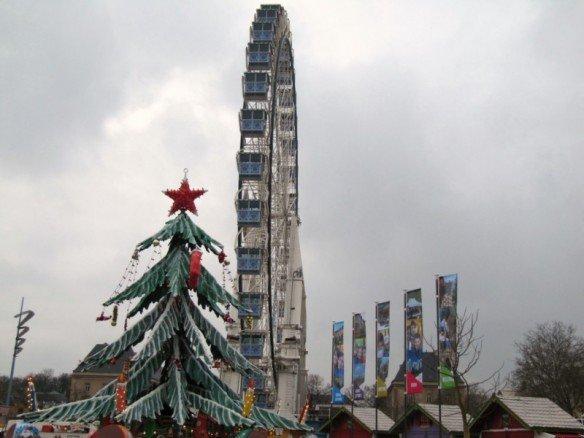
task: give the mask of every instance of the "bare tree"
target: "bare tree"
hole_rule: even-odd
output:
[[[449,338],[450,348],[446,351],[442,349],[441,356],[448,364],[454,378],[455,384],[454,391],[456,401],[462,416],[464,438],[470,438],[470,414],[474,407],[470,402],[471,395],[494,392],[499,385],[499,377],[502,366],[482,380],[471,382],[470,374],[479,362],[482,354],[483,336],[479,335],[477,330],[478,312],[468,312],[466,308],[462,314],[456,314],[456,328]],[[482,389],[481,384],[490,386],[488,390]],[[436,354],[438,350],[426,341]]]
[[[307,393],[313,397],[315,396],[324,395],[330,392],[330,385],[325,384],[322,376],[315,374],[309,374],[307,378]]]
[[[517,343],[518,355],[516,362],[516,368],[513,373],[515,390],[520,394],[528,396],[548,397],[569,413],[573,415],[584,410],[584,338],[576,334],[576,330],[574,326],[555,321],[538,325],[533,329],[526,333],[522,341]]]

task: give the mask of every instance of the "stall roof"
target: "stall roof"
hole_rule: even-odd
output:
[[[576,419],[562,409],[552,401],[547,398],[533,397],[494,395],[483,407],[473,423],[479,420],[479,419],[493,403],[499,404],[513,415],[528,428],[536,429],[571,430],[584,432],[584,426]]]
[[[353,406],[353,414],[351,414],[351,405],[343,405],[334,416],[321,427],[320,431],[323,431],[329,427],[331,422],[335,420],[339,415],[346,414],[350,416],[352,415],[358,421],[367,429],[372,432],[377,431],[388,431],[394,426],[394,421],[379,409],[377,411],[377,419],[378,427],[376,431],[375,426],[375,408],[371,407],[363,407]]]

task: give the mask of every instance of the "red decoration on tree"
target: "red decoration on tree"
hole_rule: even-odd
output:
[[[122,372],[118,377],[116,387],[116,412],[120,413],[126,409],[127,405],[126,388],[128,377],[128,373],[130,365],[129,361],[125,361]]]
[[[235,322],[233,318],[231,317],[229,313],[227,313],[223,315],[223,320],[227,323],[231,324]]]
[[[223,264],[226,258],[226,253],[225,255],[224,251],[221,251],[218,255],[218,259],[219,263]]]
[[[163,192],[163,193],[174,201],[169,211],[169,216],[180,210],[183,211],[187,210],[196,215],[197,212],[194,201],[207,191],[203,189],[191,190],[186,176],[182,181],[179,189],[170,189]]]
[[[188,285],[190,289],[196,290],[201,272],[201,264],[202,252],[196,248],[191,254],[190,260],[189,275]]]

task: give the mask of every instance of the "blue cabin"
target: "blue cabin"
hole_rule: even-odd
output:
[[[261,408],[267,408],[268,406],[268,402],[267,404],[268,398],[268,394],[264,392],[259,392],[256,394],[255,405]]]
[[[256,14],[255,21],[260,22],[267,22],[274,23],[278,20],[278,16],[280,11],[280,5],[262,5],[261,9],[256,10]]]
[[[247,53],[247,63],[248,69],[252,69],[257,68],[262,69],[266,69],[270,67],[271,55],[271,44],[268,42],[252,42],[248,44]]]
[[[262,294],[256,293],[242,293],[240,296],[240,300],[241,304],[245,309],[239,310],[239,317],[246,317],[251,316],[255,318],[261,317],[263,304]]]
[[[240,152],[238,155],[238,167],[239,175],[241,179],[252,180],[257,180],[261,179],[267,158],[266,158],[265,154],[259,153],[252,153]]]
[[[262,136],[266,128],[267,120],[267,114],[265,110],[246,109],[242,109],[240,113],[240,130],[243,135],[252,137],[255,136]]]
[[[254,380],[255,388],[256,390],[260,390],[260,391],[265,389],[265,379],[261,378],[255,378]],[[250,379],[251,378],[244,375],[242,377],[242,392],[246,390],[248,387],[248,383]]]
[[[269,74],[264,72],[246,72],[242,79],[243,91],[244,97],[250,97],[256,99],[266,99],[269,88]]]
[[[263,355],[264,339],[263,335],[251,334],[243,334],[241,337],[241,353],[244,357],[249,358],[261,358]]]
[[[256,227],[261,225],[262,215],[262,205],[263,203],[259,200],[253,200],[237,199],[237,208],[238,226],[254,226]]]
[[[268,42],[273,40],[275,32],[274,31],[274,22],[253,22],[251,30],[251,37],[254,42]]]
[[[260,248],[237,248],[237,267],[238,273],[243,274],[248,274],[257,275],[261,273],[262,259],[262,252]]]

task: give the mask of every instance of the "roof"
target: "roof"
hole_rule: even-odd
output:
[[[441,407],[441,421],[442,429],[449,433],[463,433],[463,424],[461,412],[457,405],[449,405],[443,404]],[[420,412],[426,415],[433,422],[439,424],[439,405],[433,404],[416,403],[409,408],[395,423],[390,433],[395,431],[401,428],[406,420],[415,412]]]
[[[125,361],[131,359],[135,353],[131,348],[125,351],[114,364],[108,362],[101,366],[91,368],[84,370],[82,366],[85,361],[91,356],[107,346],[107,343],[102,343],[100,344],[96,344],[81,362],[73,371],[73,373],[81,373],[104,374],[109,374],[116,375],[121,373]]]
[[[343,405],[336,414],[321,427],[320,431],[324,430],[340,415],[345,414],[353,417],[367,429],[372,432],[377,431],[388,431],[394,426],[394,421],[379,409],[377,409],[377,420],[378,428],[375,430],[375,413],[376,409],[373,407],[363,407],[353,406],[353,413],[351,414],[351,405]]]
[[[422,352],[422,371],[424,383],[428,383],[430,382],[437,383],[438,379],[437,371],[438,367],[438,359],[436,354],[432,352]],[[391,383],[392,384],[397,383],[403,385],[405,372],[405,366],[403,362],[402,362],[399,369]]]
[[[443,404],[441,408],[442,411],[441,416],[441,423],[446,430],[450,432],[463,432],[463,420],[460,408],[456,405],[447,405]],[[437,422],[439,417],[439,406],[436,404],[419,404],[423,411],[431,417]]]
[[[499,404],[513,415],[526,426],[533,429],[562,430],[569,430],[584,431],[584,426],[576,419],[562,409],[552,401],[546,398],[535,397],[513,396],[494,395],[483,407],[475,422],[482,416],[493,403]]]

